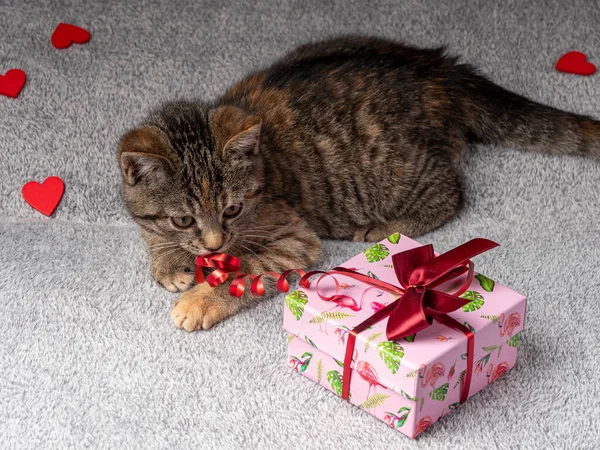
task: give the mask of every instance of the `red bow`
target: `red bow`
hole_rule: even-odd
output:
[[[470,258],[498,246],[495,242],[485,239],[477,238],[459,246],[435,258],[432,244],[422,246],[393,255],[392,260],[395,272],[402,288],[338,266],[330,272],[346,275],[364,283],[397,295],[402,295],[399,299],[369,318],[369,324],[366,328],[390,315],[386,330],[387,340],[398,340],[418,332],[431,325],[434,317],[441,317],[467,304],[469,300],[458,297],[467,290],[471,283],[474,271],[474,267]],[[434,290],[433,288],[465,273],[469,272],[466,280],[454,293],[450,294]]]

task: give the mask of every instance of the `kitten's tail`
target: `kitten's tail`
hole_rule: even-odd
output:
[[[463,114],[470,132],[480,141],[495,143],[543,153],[580,155],[600,158],[600,122],[589,117],[563,111],[537,103],[500,87],[483,77],[469,71],[469,75],[461,77],[465,82],[462,86],[467,95],[460,96],[465,100]]]

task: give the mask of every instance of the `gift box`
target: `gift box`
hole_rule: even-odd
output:
[[[456,252],[435,257],[431,246],[426,248],[409,238],[397,233],[367,249],[320,279],[286,295],[285,300],[284,326],[288,332],[289,364],[291,368],[368,412],[409,437],[414,438],[442,417],[460,406],[462,402],[499,378],[515,365],[520,333],[523,329],[526,309],[526,297],[474,271],[468,257],[453,266],[448,261],[456,257]],[[428,274],[433,264],[442,271],[433,277]],[[429,277],[428,285],[413,281]],[[403,338],[388,339],[390,334],[399,333]]]

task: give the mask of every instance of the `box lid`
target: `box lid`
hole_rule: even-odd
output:
[[[433,324],[419,333],[396,342],[386,341],[387,318],[357,336],[352,366],[359,374],[412,400],[418,401],[426,396],[444,396],[446,390],[459,388],[466,369],[467,338],[464,334],[434,320]],[[354,299],[343,306],[322,300],[316,293],[316,283],[311,283],[311,288],[295,290],[287,295],[283,326],[291,333],[333,357],[342,368],[348,331],[368,318],[379,308],[396,300],[395,295],[372,288],[361,298],[368,285],[343,275],[334,275],[341,287],[340,292]],[[505,345],[515,346],[524,323],[526,300],[524,296],[478,273],[464,296],[472,301],[449,315],[475,332],[475,373],[484,371],[493,351],[500,353]],[[389,283],[399,285],[392,264],[392,255],[422,245],[415,241],[396,233],[340,265]],[[464,282],[464,276],[435,288],[440,291],[451,292]],[[319,289],[322,293],[333,295],[335,291],[333,280],[324,279]],[[360,368],[369,370],[362,374]],[[492,257],[489,253],[480,257]]]

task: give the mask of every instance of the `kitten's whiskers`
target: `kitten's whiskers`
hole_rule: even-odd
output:
[[[248,252],[250,252],[263,266],[263,268],[267,268],[268,267],[261,257],[255,252],[250,248],[245,245],[241,242],[238,243],[240,247]]]
[[[175,247],[179,247],[179,244],[171,242],[166,242],[168,243],[160,243],[149,246],[150,250],[157,250],[171,248]]]

